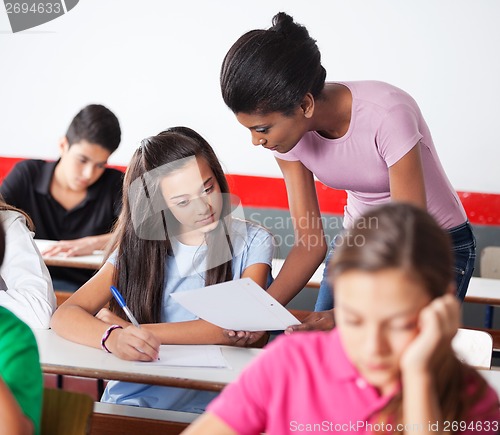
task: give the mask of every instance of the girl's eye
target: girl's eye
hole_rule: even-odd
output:
[[[345,319],[345,324],[352,326],[359,326],[361,323],[361,321],[357,319],[350,318],[346,318],[348,319]]]
[[[415,329],[417,325],[417,322],[413,321],[409,322],[401,323],[396,323],[392,325],[391,324],[391,329],[401,331],[406,331]]]
[[[255,130],[257,133],[261,133],[266,134],[268,132],[268,128],[266,127],[258,127],[260,128],[256,128]]]
[[[207,194],[211,193],[214,189],[214,185],[212,185],[210,186],[203,190],[205,191],[202,191],[206,194]]]
[[[177,203],[178,208],[179,207],[186,207],[189,203],[189,201],[188,200],[184,200]]]

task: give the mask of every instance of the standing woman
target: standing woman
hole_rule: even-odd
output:
[[[350,228],[354,220],[372,207],[391,201],[408,202],[427,210],[450,235],[453,241],[458,299],[464,299],[475,261],[475,240],[464,209],[441,165],[431,135],[418,106],[410,95],[389,84],[373,81],[343,82],[325,82],[326,72],[321,63],[321,56],[315,40],[310,37],[306,28],[294,22],[292,17],[282,12],[275,15],[271,29],[249,31],[237,40],[226,55],[221,70],[221,87],[223,99],[241,124],[250,130],[253,144],[262,146],[272,151],[284,176],[295,234],[295,242],[280,273],[268,291],[283,304],[288,303],[304,286],[325,257],[327,249],[315,187],[314,175],[328,187],[347,190],[347,203],[344,213],[344,226]],[[333,324],[333,317],[324,311],[333,308],[332,292],[323,278],[315,310],[324,312],[313,314],[305,324],[292,329],[329,329]]]

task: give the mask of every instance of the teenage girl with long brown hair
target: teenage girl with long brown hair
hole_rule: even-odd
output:
[[[174,301],[170,294],[248,276],[262,287],[267,288],[273,250],[272,236],[261,227],[235,217],[226,179],[220,164],[211,146],[197,132],[185,127],[176,127],[144,140],[133,156],[125,176],[124,185],[123,206],[116,231],[115,250],[101,270],[62,305],[53,316],[51,326],[60,336],[89,346],[100,347],[123,359],[149,361],[158,358],[159,344],[233,344],[234,340],[227,337],[220,328],[196,317]],[[121,382],[109,382],[102,400],[115,403],[194,412],[202,412],[215,393]],[[129,308],[141,324],[141,329],[132,326],[112,297],[111,284],[119,288]]]

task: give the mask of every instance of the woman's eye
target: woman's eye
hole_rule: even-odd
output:
[[[178,208],[179,207],[184,207],[188,205],[189,203],[189,201],[188,200],[184,200],[177,203]]]
[[[268,132],[268,128],[266,127],[258,127],[260,128],[256,128],[255,130],[257,133],[261,133],[266,134]]]

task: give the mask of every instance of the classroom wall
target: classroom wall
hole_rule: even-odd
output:
[[[273,14],[283,9],[306,25],[318,42],[330,80],[374,79],[388,81],[409,91],[418,101],[429,124],[446,171],[457,190],[471,192],[500,193],[500,179],[495,175],[500,154],[496,129],[500,88],[500,59],[498,55],[500,3],[495,0],[327,0],[256,0],[245,3],[232,0],[185,0],[181,2],[146,0],[131,2],[120,0],[80,0],[76,7],[60,18],[30,30],[12,35],[4,8],[0,6],[0,156],[52,158],[56,156],[56,143],[79,108],[91,102],[101,102],[116,112],[123,126],[123,143],[110,162],[125,165],[140,139],[173,125],[184,124],[196,129],[212,143],[230,173],[279,177],[280,173],[273,159],[263,149],[252,149],[249,135],[236,121],[221,99],[218,82],[220,64],[228,48],[242,33],[253,28],[268,27]]]

